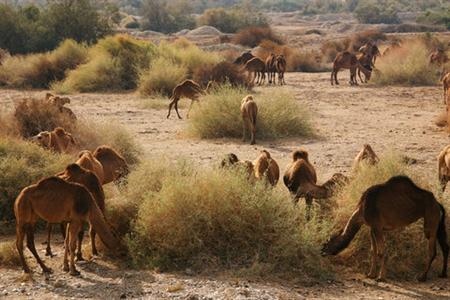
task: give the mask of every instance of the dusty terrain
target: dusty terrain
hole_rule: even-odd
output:
[[[310,110],[318,137],[305,139],[300,138],[271,141],[260,141],[254,146],[247,145],[236,139],[196,140],[186,138],[183,131],[188,121],[174,118],[166,119],[166,110],[142,109],[140,97],[134,94],[88,94],[72,95],[71,107],[77,115],[88,119],[99,118],[121,123],[128,128],[142,145],[146,156],[163,155],[175,160],[181,157],[187,157],[204,164],[216,163],[223,154],[233,152],[243,159],[254,159],[261,148],[269,150],[283,171],[289,161],[289,152],[299,147],[307,148],[318,171],[319,181],[323,181],[334,172],[348,172],[354,157],[364,143],[370,143],[376,152],[381,154],[392,149],[417,160],[413,168],[427,177],[437,178],[436,157],[440,149],[449,143],[448,133],[434,124],[437,115],[444,109],[440,87],[400,87],[348,86],[348,71],[340,73],[341,86],[331,87],[328,73],[291,73],[286,75],[287,89],[291,91],[299,102]],[[34,281],[22,276],[20,270],[1,269],[0,282],[0,297],[23,298],[83,297],[94,298],[144,297],[159,299],[288,299],[340,298],[345,299],[401,299],[414,298],[445,299],[450,298],[450,285],[448,280],[437,279],[434,273],[432,280],[424,285],[413,281],[380,283],[364,279],[363,274],[348,274],[344,271],[342,277],[326,283],[280,283],[268,281],[250,281],[225,275],[199,276],[193,274],[188,270],[182,274],[162,274],[154,272],[130,270],[123,266],[115,266],[112,262],[99,258],[80,266],[82,277],[72,278],[61,272],[62,244],[60,239],[56,244],[56,258],[46,259],[56,272],[47,282],[38,271],[33,275]],[[12,109],[14,101],[27,96],[42,97],[46,91],[32,91],[0,90],[0,108],[6,110]],[[263,97],[266,87],[257,87],[255,91],[256,98]],[[39,254],[44,255],[43,236],[37,242]],[[34,260],[29,259],[35,269]]]

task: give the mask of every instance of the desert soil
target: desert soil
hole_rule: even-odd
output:
[[[294,94],[299,103],[311,111],[313,124],[319,136],[312,138],[300,138],[271,141],[258,141],[257,145],[251,146],[236,139],[198,140],[187,138],[183,132],[188,120],[166,119],[167,110],[141,109],[142,98],[134,94],[81,94],[72,96],[71,107],[77,115],[90,119],[96,118],[120,123],[127,127],[142,145],[146,156],[164,155],[173,160],[186,157],[203,164],[214,164],[224,154],[232,152],[242,159],[254,159],[263,148],[268,150],[284,170],[290,160],[289,155],[292,150],[303,147],[309,151],[318,173],[319,181],[324,181],[335,172],[348,173],[355,155],[365,142],[371,144],[376,152],[382,154],[394,150],[417,160],[413,168],[426,177],[436,178],[436,157],[440,149],[449,143],[448,133],[434,124],[437,117],[444,109],[441,87],[377,87],[369,85],[354,87],[348,86],[348,71],[340,74],[341,85],[331,87],[328,73],[291,73],[286,75],[287,87],[270,87],[270,89],[287,89]],[[376,299],[450,299],[450,285],[448,280],[437,279],[435,273],[427,284],[419,284],[413,281],[378,283],[374,281],[365,279],[363,275],[344,272],[333,281],[304,283],[300,282],[281,283],[269,280],[247,280],[228,275],[200,276],[187,271],[179,274],[171,274],[127,269],[102,258],[80,265],[82,277],[72,278],[60,271],[63,250],[61,239],[55,243],[56,258],[46,259],[55,271],[48,281],[36,270],[32,280],[23,276],[19,269],[0,269],[0,297],[19,298],[111,298],[138,297],[160,299]],[[0,108],[6,110],[12,109],[14,102],[26,96],[44,97],[45,91],[0,90]],[[44,256],[43,236],[38,236],[38,252]],[[255,88],[256,99],[263,96],[267,87]],[[28,256],[29,263],[35,261]],[[15,237],[2,237],[9,240]]]

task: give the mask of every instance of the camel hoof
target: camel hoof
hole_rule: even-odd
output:
[[[70,275],[73,276],[80,276],[81,273],[77,270],[75,269],[71,271],[70,270]]]

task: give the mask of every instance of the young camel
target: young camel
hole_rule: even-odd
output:
[[[445,191],[447,183],[450,181],[450,145],[448,145],[442,149],[437,158],[438,162],[438,176],[442,191]]]
[[[244,70],[250,73],[252,78],[252,84],[254,84],[256,78],[256,84],[261,85],[264,83],[265,79],[266,66],[264,62],[260,59],[256,57],[252,58],[252,59],[245,63],[244,68]]]
[[[83,168],[76,164],[69,164],[66,168],[62,173],[58,174],[58,177],[63,179],[69,182],[77,183],[83,185],[91,194],[93,198],[103,214],[104,214],[105,210],[105,197],[104,192],[102,186],[97,177],[94,173],[90,171]],[[78,261],[83,261],[82,253],[81,249],[84,232],[83,227],[79,234],[78,239],[78,243],[77,252],[76,256]],[[53,256],[50,243],[52,230],[52,225],[50,222],[47,226],[48,230],[47,241],[46,256]],[[92,255],[98,255],[95,243],[95,238],[96,234],[94,229],[91,227],[89,232],[90,234],[92,250]],[[62,224],[63,228],[65,228],[66,224]],[[62,235],[65,237],[65,234]]]
[[[368,78],[370,78],[370,71],[360,64],[356,56],[348,51],[344,51],[337,54],[337,55],[333,63],[333,69],[331,73],[331,85],[335,84],[338,85],[339,83],[337,79],[337,74],[341,68],[350,69],[350,85],[358,85],[356,78],[356,72],[357,68],[360,68],[364,75]]]
[[[353,170],[357,170],[363,161],[370,165],[374,165],[378,163],[379,162],[379,158],[378,157],[372,148],[369,144],[364,144],[362,149],[361,150],[357,155],[354,160],[353,165]]]
[[[37,142],[41,146],[46,149],[59,153],[65,152],[69,152],[72,148],[72,147],[76,145],[75,141],[70,133],[66,132],[63,128],[57,126],[52,132],[46,131],[40,132],[39,134],[31,138],[31,140]]]
[[[259,157],[253,162],[255,178],[259,180],[266,180],[272,186],[276,186],[279,179],[280,174],[280,170],[278,165],[276,161],[272,158],[269,152],[265,150],[262,150]]]
[[[313,166],[309,161],[308,156],[308,152],[302,149],[292,152],[292,158],[293,162],[289,165],[284,175],[283,180],[285,185],[288,189],[293,197],[294,205],[298,202],[300,198],[304,197],[307,206],[306,209],[306,216],[308,220],[310,217],[310,211],[313,199],[326,199],[332,196],[336,186],[347,182],[347,178],[343,175],[339,173],[334,174],[331,179],[326,182],[322,185],[317,185],[317,177],[316,172]]]
[[[437,201],[432,193],[416,186],[412,180],[404,176],[396,176],[381,184],[372,186],[364,192],[356,209],[348,221],[344,229],[325,243],[322,249],[322,255],[336,255],[346,248],[351,242],[362,225],[365,224],[370,227],[371,231],[370,235],[372,256],[370,270],[368,274],[368,278],[376,278],[377,260],[382,260],[377,280],[385,280],[386,270],[385,263],[386,257],[384,232],[402,228],[413,223],[422,218],[424,219],[424,230],[425,236],[428,240],[428,255],[424,272],[418,277],[418,281],[425,281],[429,270],[436,255],[436,239],[439,243],[443,254],[443,266],[440,277],[447,277],[447,263],[449,250],[445,225],[445,211],[442,205]]]
[[[191,102],[187,114],[187,118],[189,118],[189,114],[191,110],[193,103],[198,100],[199,96],[206,92],[201,88],[199,84],[192,80],[185,80],[174,88],[172,92],[171,101],[169,105],[169,111],[167,116],[167,120],[170,116],[173,105],[175,108],[175,110],[179,119],[183,119],[182,118],[179,113],[178,108],[178,101],[182,98],[187,98],[191,100]]]
[[[46,93],[45,99],[45,103],[49,105],[51,105],[57,107],[59,111],[63,114],[64,114],[70,119],[74,121],[78,120],[77,119],[76,116],[70,108],[65,107],[65,104],[70,104],[70,98],[66,97],[62,97],[56,96],[51,93]]]
[[[30,273],[30,269],[25,260],[23,249],[23,239],[27,236],[27,246],[37,261],[44,273],[50,273],[53,271],[46,266],[39,256],[36,250],[34,240],[34,228],[36,223],[40,218],[50,223],[57,223],[68,222],[67,232],[65,240],[65,250],[63,268],[65,272],[70,270],[70,274],[75,276],[80,274],[75,267],[75,253],[77,237],[81,229],[83,222],[88,221],[98,234],[107,247],[114,250],[121,249],[121,243],[113,234],[107,224],[101,211],[87,189],[81,185],[76,183],[71,183],[57,177],[50,177],[40,181],[36,184],[30,186],[23,189],[17,198],[14,205],[14,211],[16,219],[16,245],[22,266],[25,273]],[[70,252],[70,265],[67,257]]]
[[[266,69],[268,76],[268,83],[272,85],[272,81],[275,85],[275,79],[277,70],[276,67],[276,55],[273,53],[271,53],[267,58],[265,64],[266,62]]]
[[[276,58],[275,64],[276,70],[278,74],[278,78],[280,86],[281,85],[285,85],[284,75],[286,71],[287,64],[284,55],[278,55]]]
[[[243,121],[243,140],[245,143],[246,139],[247,131],[250,131],[251,135],[251,145],[255,144],[256,126],[257,116],[258,112],[258,108],[256,104],[253,99],[253,95],[247,95],[242,101],[240,110]]]
[[[230,153],[226,155],[226,156],[221,162],[221,168],[242,168],[247,174],[247,179],[252,182],[255,182],[256,177],[255,179],[254,168],[253,163],[250,161],[243,161],[239,160],[237,156],[233,153]]]

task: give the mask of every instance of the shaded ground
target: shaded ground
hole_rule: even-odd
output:
[[[293,92],[297,100],[311,110],[319,137],[306,139],[288,139],[273,141],[258,141],[258,145],[250,146],[236,139],[194,140],[186,138],[183,133],[187,120],[165,119],[166,110],[148,110],[140,108],[141,99],[135,94],[85,94],[72,96],[71,107],[77,115],[88,118],[97,118],[120,122],[129,128],[143,146],[146,155],[165,155],[171,159],[189,157],[203,164],[215,163],[224,154],[234,152],[242,159],[255,159],[260,149],[268,149],[279,163],[282,171],[287,167],[290,152],[299,147],[307,148],[318,171],[319,181],[323,181],[335,172],[348,172],[355,156],[364,143],[370,143],[376,152],[381,154],[392,149],[418,160],[414,170],[432,178],[437,177],[436,157],[442,147],[449,143],[448,133],[433,124],[436,117],[443,109],[441,87],[374,87],[370,86],[350,87],[348,83],[348,71],[340,74],[341,85],[333,88],[329,82],[329,73],[308,74],[304,73],[292,73],[286,75],[287,89]],[[428,283],[403,282],[379,283],[364,279],[362,274],[346,274],[334,281],[323,283],[284,283],[249,281],[225,275],[203,276],[192,275],[189,270],[184,274],[161,274],[153,272],[128,270],[125,266],[118,267],[103,258],[80,266],[82,278],[72,278],[60,272],[62,260],[62,245],[60,240],[56,244],[56,257],[48,260],[57,273],[47,282],[39,272],[34,275],[35,282],[24,280],[19,270],[0,269],[0,296],[32,298],[75,297],[101,298],[142,297],[161,299],[310,299],[318,298],[335,299],[400,299],[411,298],[450,299],[450,285],[448,280],[434,278]],[[12,108],[14,101],[28,95],[43,97],[45,91],[27,92],[11,90],[0,90],[0,107],[7,110]],[[268,87],[256,88],[255,97],[263,97],[263,92]],[[45,255],[41,236],[37,245],[40,254]]]

